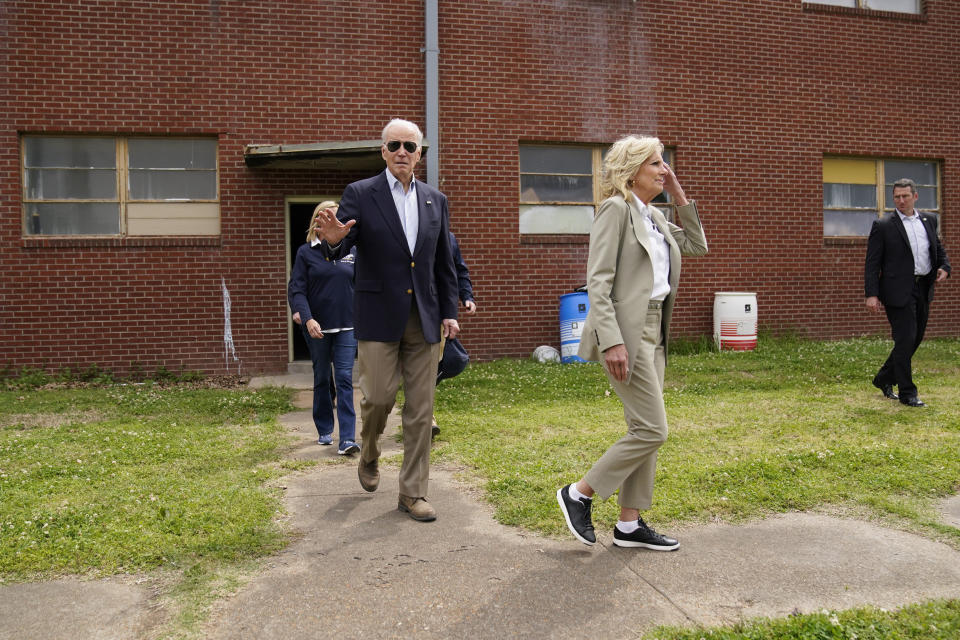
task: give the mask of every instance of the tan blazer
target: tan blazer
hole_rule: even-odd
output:
[[[615,345],[624,344],[630,359],[628,371],[632,369],[642,338],[653,282],[653,266],[649,254],[651,241],[642,217],[642,212],[633,197],[628,204],[620,194],[603,201],[592,224],[587,272],[587,286],[590,305],[577,355],[586,360],[601,360],[604,351]],[[676,208],[683,227],[668,222],[656,207],[647,206],[653,221],[664,236],[670,251],[670,293],[663,303],[664,348],[668,342],[670,321],[681,270],[681,255],[704,255],[708,250],[695,202]]]

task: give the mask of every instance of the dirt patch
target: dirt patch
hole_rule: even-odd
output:
[[[12,414],[0,418],[0,428],[6,429],[10,428],[22,430],[45,428],[57,428],[68,424],[97,422],[104,420],[104,415],[100,411],[89,410],[80,412],[58,413]]]
[[[940,507],[940,510],[946,522],[952,526],[960,529],[960,494],[943,501]]]
[[[63,382],[53,382],[39,386],[37,389],[46,390],[92,388],[123,386],[143,386],[150,385],[160,388],[175,388],[198,389],[216,388],[231,389],[247,386],[250,380],[249,376],[229,375],[210,375],[198,380],[182,381],[165,381],[161,380],[139,381],[119,381],[107,384],[90,382],[73,381]]]

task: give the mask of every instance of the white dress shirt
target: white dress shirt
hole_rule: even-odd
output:
[[[404,193],[403,184],[386,168],[386,175],[401,224],[404,230],[411,255],[414,251],[419,227],[418,204],[416,192],[416,179],[412,177],[409,189]]]
[[[642,214],[648,235],[651,241],[651,258],[654,276],[651,297],[652,301],[663,301],[671,291],[669,282],[670,262],[669,247],[663,235],[652,220],[647,206],[634,193],[634,198]]]
[[[932,268],[929,251],[929,238],[925,227],[916,210],[910,217],[903,214],[898,210],[897,212],[904,225],[913,255],[914,261],[914,275],[925,275],[929,273]]]

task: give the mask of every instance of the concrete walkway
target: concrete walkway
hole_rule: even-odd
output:
[[[612,547],[610,531],[600,531],[598,545],[589,548],[569,538],[552,540],[497,524],[475,490],[456,481],[454,469],[432,468],[430,497],[440,516],[434,523],[417,523],[396,510],[398,465],[384,463],[379,491],[368,494],[358,485],[355,460],[343,461],[333,447],[318,446],[309,410],[304,408],[281,418],[298,442],[292,457],[341,460],[286,477],[285,503],[298,539],[268,562],[268,568],[232,596],[217,602],[204,629],[204,637],[296,640],[302,638],[583,638],[636,636],[658,624],[713,625],[758,616],[775,616],[870,604],[890,608],[937,597],[960,597],[960,552],[925,538],[864,522],[803,513],[786,514],[744,526],[710,525],[674,531],[683,544],[678,552],[662,553]],[[0,587],[0,638],[149,638],[159,616],[151,605],[150,584],[114,579],[98,581],[72,580]],[[393,435],[398,418],[393,416],[383,441],[385,457],[400,452]],[[944,504],[944,520],[960,527],[960,497]],[[303,387],[311,381],[277,378],[269,382]],[[310,392],[300,392],[297,405],[309,407]]]

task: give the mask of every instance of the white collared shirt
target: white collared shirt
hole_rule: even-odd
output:
[[[663,235],[652,220],[647,206],[634,193],[634,198],[641,212],[647,232],[650,238],[651,256],[654,277],[652,287],[651,300],[664,300],[671,291],[669,282],[670,264],[670,258],[669,247]]]
[[[412,177],[409,189],[404,193],[403,184],[386,168],[386,175],[401,224],[404,230],[411,256],[414,252],[419,227],[418,204],[416,190],[416,178]]]
[[[929,238],[925,226],[920,218],[919,213],[914,209],[913,215],[907,216],[903,214],[897,209],[897,213],[902,221],[908,237],[914,260],[914,275],[926,275],[931,271],[932,267],[929,252]]]

